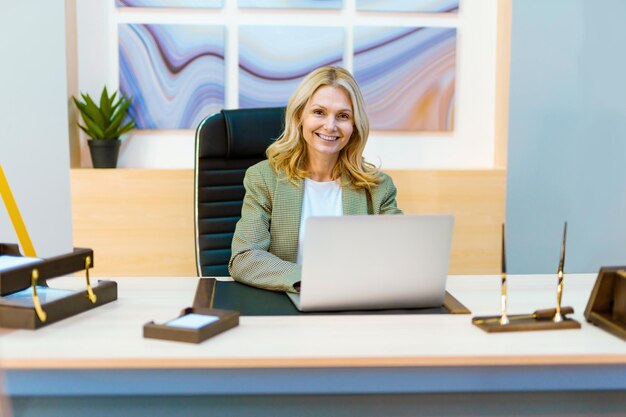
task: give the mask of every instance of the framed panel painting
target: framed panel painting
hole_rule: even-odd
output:
[[[223,5],[223,0],[116,0],[116,7],[134,7],[157,8],[165,7],[170,8],[221,8]]]
[[[396,27],[356,27],[354,34],[354,74],[361,87],[366,103],[372,129],[388,131],[452,131],[454,124],[454,104],[456,69],[456,28]]]
[[[401,12],[437,13],[445,13],[458,12],[459,8],[460,0],[387,0],[383,1],[377,0],[356,0],[356,10],[361,11]]]
[[[303,77],[316,68],[326,65],[342,65],[344,42],[344,28],[326,27],[305,27],[288,26],[280,27],[258,26],[240,27],[239,42],[239,108],[285,106],[289,98]]]
[[[291,8],[296,9],[341,9],[344,0],[238,0],[238,4],[240,8],[253,8],[276,9],[287,9]]]
[[[195,129],[198,123],[206,116],[222,109],[225,103],[224,27],[218,26],[188,25],[135,24],[119,24],[119,72],[120,90],[125,94],[133,98],[128,114],[135,119],[138,129]]]

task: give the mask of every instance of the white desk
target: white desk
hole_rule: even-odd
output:
[[[238,327],[198,345],[142,338],[142,325],[151,320],[162,322],[175,317],[181,309],[192,304],[197,278],[116,278],[120,288],[118,301],[36,331],[0,330],[0,364],[5,370],[6,391],[13,396],[167,395],[418,394],[548,392],[570,392],[597,391],[612,391],[626,402],[626,342],[584,321],[583,313],[596,275],[567,275],[563,303],[575,307],[574,317],[582,323],[582,330],[573,330],[487,334],[470,324],[470,315],[405,315],[242,317]],[[526,313],[554,306],[556,278],[545,276],[510,276],[509,281],[509,314]],[[499,310],[499,277],[493,276],[450,277],[447,289],[477,315],[497,314]],[[81,278],[66,278],[49,281],[54,286],[79,288],[84,282]]]

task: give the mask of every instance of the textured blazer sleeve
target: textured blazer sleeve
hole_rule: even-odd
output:
[[[270,227],[274,187],[271,179],[264,176],[256,165],[247,170],[244,180],[244,185],[246,192],[243,202],[241,218],[237,224],[232,243],[232,253],[229,264],[229,271],[234,280],[253,286],[271,290],[296,292],[292,285],[300,280],[301,270],[300,266],[282,259],[269,252],[271,238]]]
[[[404,214],[397,206],[396,198],[397,190],[391,178],[387,174],[383,174],[383,180],[378,186],[380,193],[379,213],[382,214]]]

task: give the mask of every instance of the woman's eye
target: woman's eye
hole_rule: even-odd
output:
[[[349,120],[349,118],[350,118],[348,114],[340,114],[339,117],[339,119],[344,120]]]
[[[313,110],[313,114],[318,115],[322,115],[323,113],[323,111],[318,109],[314,109],[316,110]]]

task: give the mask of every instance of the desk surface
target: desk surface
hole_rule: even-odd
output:
[[[62,392],[77,394],[83,389],[98,392],[98,385],[121,378],[123,372],[137,372],[150,379],[149,387],[135,388],[138,393],[172,392],[165,386],[173,371],[187,384],[200,383],[203,378],[246,378],[245,387],[234,388],[236,392],[258,393],[267,382],[267,376],[319,375],[323,370],[348,378],[336,382],[338,389],[349,390],[347,380],[354,382],[355,392],[360,392],[358,380],[369,374],[379,377],[377,386],[387,378],[389,390],[437,390],[436,385],[423,385],[441,377],[441,390],[477,390],[476,378],[480,379],[479,390],[510,389],[626,389],[626,342],[586,322],[583,313],[596,275],[567,275],[562,304],[574,306],[574,317],[582,323],[582,330],[572,330],[487,334],[471,324],[469,315],[410,315],[242,317],[239,326],[198,345],[142,338],[142,327],[147,321],[163,322],[177,316],[182,308],[192,304],[197,278],[117,278],[120,296],[117,301],[36,331],[0,329],[0,366],[7,372],[7,389],[15,395],[32,389],[32,375],[47,382],[78,373],[97,376]],[[509,276],[509,314],[526,313],[554,306],[556,280],[555,276]],[[499,310],[499,276],[451,276],[447,289],[477,315],[497,314]],[[78,288],[85,282],[79,278],[64,277],[50,282],[51,287]],[[569,377],[559,382],[536,381],[555,369]],[[309,392],[334,392],[329,384],[312,381]],[[599,370],[604,376],[595,380],[587,374]],[[41,392],[57,392],[42,382]],[[289,392],[290,386],[274,387]],[[470,380],[458,379],[464,375]]]

